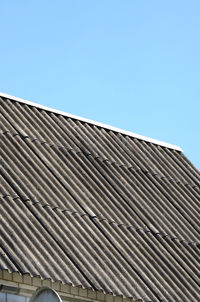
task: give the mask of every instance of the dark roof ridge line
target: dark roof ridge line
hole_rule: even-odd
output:
[[[179,179],[177,178],[176,180],[174,177],[162,176],[160,173],[154,172],[150,170],[145,171],[141,168],[142,169],[135,169],[132,167],[128,167],[124,165],[122,166],[128,169],[130,169],[137,173],[138,171],[142,171],[145,174],[149,174],[154,177],[157,175],[158,177],[158,179],[166,179],[170,181],[171,180],[172,180],[177,184],[181,183],[182,185],[186,185],[187,187],[187,185],[193,188],[195,187],[199,188],[198,185],[194,184],[194,183],[192,184],[188,183],[184,183]]]
[[[192,187],[193,189],[194,187],[199,189],[199,186],[193,183],[193,184],[188,183],[184,183],[179,179],[176,180],[175,178],[171,177],[163,176],[160,174],[151,170],[145,171],[141,168],[139,169],[135,169],[131,164],[131,167],[128,167],[127,164],[120,164],[117,162],[116,161],[112,162],[108,159],[106,159],[102,161],[105,162],[109,162],[111,165],[116,164],[120,166],[118,167],[123,167],[128,169],[132,169],[135,171],[133,172],[138,172],[138,170],[142,171],[143,173],[148,174],[148,173],[153,176],[158,175],[159,179],[164,179],[171,180],[175,181],[176,184],[180,183],[187,186],[187,185]],[[31,141],[32,142],[37,141],[42,144],[46,144],[51,147],[56,147],[59,149],[66,149],[67,152],[69,152],[73,151],[77,154],[81,153],[84,154],[84,150],[83,152],[80,148],[80,151],[77,151],[76,152],[74,148],[70,146],[66,148],[65,146],[56,144],[57,143],[50,143],[44,140],[40,140],[39,138],[33,138],[33,140],[30,136],[26,135],[26,136],[21,133],[17,132],[13,134],[12,134],[10,130],[5,130],[7,131],[4,131],[0,134],[5,134],[9,133],[14,137],[18,135],[23,139],[25,138],[29,138]],[[95,156],[93,156],[90,152],[90,156],[92,156],[95,160],[97,157]],[[101,156],[98,156],[99,159]]]
[[[186,239],[181,239],[175,236],[173,237],[170,235],[166,233],[165,234],[159,231],[155,231],[154,228],[150,229],[152,228],[147,226],[145,227],[141,227],[135,228],[135,227],[131,225],[127,225],[124,223],[118,223],[114,221],[109,222],[107,219],[106,218],[100,219],[97,217],[93,217],[99,219],[100,221],[102,220],[104,220],[108,221],[110,225],[112,224],[116,224],[117,226],[118,227],[125,226],[125,228],[129,230],[129,229],[133,229],[138,232],[139,231],[143,231],[145,233],[151,233],[155,236],[157,235],[161,235],[163,239],[164,238],[167,237],[171,240],[178,240],[180,243],[184,241],[185,242],[188,244],[194,244],[198,246],[200,243],[193,241],[189,241]]]
[[[71,261],[78,270],[79,272],[91,286],[94,290],[98,290],[97,289],[93,283],[87,276],[83,270],[79,267],[78,266],[77,262],[72,258],[70,253],[69,253],[63,248],[62,244],[60,244],[59,240],[53,235],[55,234],[51,234],[49,230],[43,222],[29,207],[28,203],[24,203],[27,208],[35,218],[40,224],[44,230],[45,230],[61,249],[65,254]],[[37,205],[37,202],[36,203]]]
[[[33,142],[38,141],[41,145],[46,144],[50,147],[56,147],[60,149],[62,148],[67,150],[67,152],[72,151],[70,150],[74,150],[74,148],[70,146],[69,147],[63,146],[65,145],[59,144],[59,145],[54,142],[52,142],[52,143],[45,140],[40,140],[42,139],[36,138],[37,137],[32,138],[27,134],[24,132],[22,132],[23,130],[20,132],[13,133],[9,130],[5,130],[0,133],[0,135],[6,135],[7,133],[11,135],[12,137],[19,136],[23,139],[28,138]],[[81,151],[77,151],[79,152],[73,151],[77,153],[83,152],[82,153],[84,152]]]
[[[138,232],[138,231],[142,231],[145,233],[151,233],[155,236],[157,235],[161,235],[163,239],[167,237],[171,240],[178,240],[181,244],[184,240],[188,245],[192,244],[195,244],[196,246],[200,246],[200,243],[195,241],[189,241],[186,239],[181,239],[176,236],[172,237],[172,236],[166,233],[163,233],[159,231],[154,229],[154,227],[148,226],[143,227],[141,226],[135,227],[131,225],[128,225],[122,222],[122,223],[117,222],[113,220],[109,220],[106,218],[97,216],[92,217],[87,213],[83,214],[76,210],[73,211],[69,209],[63,209],[60,207],[56,205],[51,205],[47,203],[42,205],[40,201],[31,201],[31,199],[27,197],[27,198],[23,200],[20,196],[12,197],[9,193],[0,197],[1,198],[10,197],[14,200],[18,199],[22,200],[23,203],[30,201],[34,207],[35,204],[40,204],[43,208],[48,207],[53,211],[58,210],[62,212],[67,212],[71,215],[75,215],[76,214],[80,216],[80,217],[87,216],[92,219],[96,219],[100,221],[100,222],[105,221],[107,221],[110,225],[114,224],[118,227],[124,226],[127,230],[132,229],[133,229]]]
[[[66,209],[62,210],[59,206],[51,206],[47,204],[42,207],[48,206],[53,210],[58,210],[64,213],[65,212],[67,212],[72,215],[77,214],[81,217],[86,216],[87,216],[92,219],[97,219],[101,222],[103,221],[107,221],[110,225],[115,224],[116,224],[117,227],[125,226],[126,229],[134,229],[135,231],[139,231],[141,230],[147,233],[151,232],[154,235],[161,235],[163,239],[164,238],[167,237],[171,239],[169,240],[178,240],[180,243],[184,241],[185,242],[188,244],[194,244],[199,245],[200,243],[193,241],[189,241],[186,239],[181,239],[176,236],[172,237],[172,236],[166,233],[163,233],[159,231],[155,230],[149,226],[141,227],[135,227],[131,225],[126,225],[128,224],[121,222],[123,223],[116,222],[115,220],[111,220],[111,221],[106,218],[102,217],[100,217],[97,215],[93,217],[92,217],[87,213],[82,214],[78,211],[74,211]]]
[[[153,143],[153,144],[158,145],[172,149],[182,152],[184,151],[179,147],[175,145],[158,140],[141,135],[135,133],[130,131],[125,130],[115,127],[99,122],[95,121],[85,118],[81,117],[62,111],[51,108],[32,102],[25,100],[24,99],[0,92],[0,97],[6,98],[15,101],[34,107],[57,114],[65,116],[74,119],[103,128],[126,135],[132,137],[137,138],[141,140]]]

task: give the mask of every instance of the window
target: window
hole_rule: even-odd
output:
[[[28,297],[17,295],[6,293],[4,293],[0,292],[0,302],[28,302],[30,301],[30,297]]]

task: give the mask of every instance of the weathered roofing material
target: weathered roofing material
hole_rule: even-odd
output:
[[[163,146],[174,149],[179,151],[183,151],[180,147],[154,139],[147,137],[128,131],[121,129],[108,125],[98,122],[81,117],[68,113],[58,110],[51,108],[32,102],[13,96],[0,92],[0,97],[6,98],[7,99],[11,99],[18,102],[32,106],[33,106],[46,111],[55,113],[64,116],[90,124],[95,125],[99,127],[111,130],[115,132],[117,132],[122,133],[131,137],[132,137],[147,141]]]
[[[90,287],[126,297],[141,298],[145,301],[199,301],[199,248],[200,238],[199,229],[200,173],[188,160],[178,148],[139,138],[73,117],[48,110],[12,97],[7,98],[4,94],[0,99],[1,111],[0,123],[1,127],[1,196],[0,196],[2,228],[1,235],[2,248],[0,268],[26,273],[85,287]]]

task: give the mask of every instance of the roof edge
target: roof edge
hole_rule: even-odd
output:
[[[75,119],[100,127],[116,132],[132,137],[148,142],[164,147],[178,151],[183,152],[183,150],[179,147],[175,145],[171,144],[158,140],[141,135],[135,133],[130,131],[125,130],[112,126],[99,122],[95,121],[75,115],[58,110],[45,106],[17,97],[4,93],[0,92],[0,97],[8,98],[9,99],[32,106],[48,111],[68,117]]]
[[[63,300],[78,302],[82,301],[87,302],[104,302],[108,301],[121,302],[143,302],[142,298],[126,297],[122,295],[116,295],[112,292],[106,293],[101,289],[94,289],[90,287],[84,287],[80,284],[65,283],[60,280],[53,280],[49,277],[42,278],[40,275],[31,275],[29,272],[21,273],[18,271],[11,271],[7,269],[2,268],[0,271],[0,281],[1,285],[7,286],[6,290],[8,291],[9,289],[13,290],[17,289],[18,294],[25,294],[29,293],[29,295],[34,294],[36,289],[43,287],[48,287],[55,290],[61,297],[66,298]],[[100,293],[101,298],[98,298]],[[107,299],[112,297],[114,299]],[[103,294],[103,300],[102,298]]]

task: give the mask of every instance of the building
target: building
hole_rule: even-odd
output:
[[[55,289],[64,301],[80,302],[85,301],[114,302],[153,301],[200,301],[199,282],[199,259],[200,236],[199,231],[200,173],[185,156],[179,147],[171,145],[108,126],[54,110],[1,93],[0,98],[1,115],[0,119],[1,129],[1,203],[0,302],[28,301],[38,287],[45,286]]]

